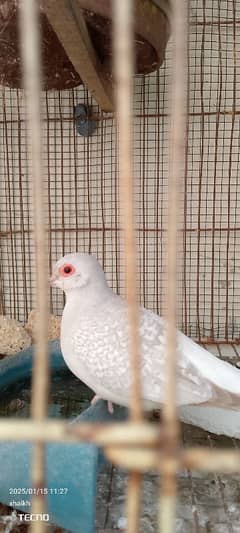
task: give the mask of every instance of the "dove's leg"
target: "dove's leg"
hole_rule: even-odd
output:
[[[94,395],[94,396],[91,401],[91,405],[95,405],[96,404],[99,399],[100,401],[100,397],[98,395]]]
[[[113,404],[112,402],[108,400],[107,402],[108,406],[108,410],[110,414],[113,414],[114,413],[114,409]]]
[[[108,408],[108,412],[112,414],[113,414],[114,411],[113,404],[112,402],[108,400],[107,402]],[[96,402],[101,399],[100,396],[96,395],[95,395],[91,401],[91,405],[95,405]]]

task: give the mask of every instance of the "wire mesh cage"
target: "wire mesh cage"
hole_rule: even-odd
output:
[[[240,260],[239,237],[240,226],[239,197],[239,151],[238,88],[240,33],[240,2],[236,0],[192,0],[188,4],[188,21],[187,132],[180,200],[179,279],[176,298],[179,303],[177,326],[186,334],[212,350],[218,356],[232,361],[239,359],[240,327]],[[115,113],[103,112],[85,87],[80,86],[69,90],[41,91],[43,170],[42,174],[47,232],[47,246],[49,271],[58,258],[70,251],[82,251],[95,254],[103,266],[109,284],[120,295],[126,291],[124,243],[122,238],[121,195],[119,188],[119,164],[117,146],[118,136]],[[165,62],[157,71],[134,79],[133,116],[133,160],[135,215],[137,251],[137,273],[140,302],[147,308],[165,316],[168,305],[168,270],[166,264],[169,188],[169,143],[171,135],[170,111],[174,48],[171,38],[167,46]],[[0,93],[1,152],[0,157],[1,188],[0,197],[0,313],[25,323],[31,310],[37,306],[37,279],[34,252],[34,220],[28,152],[26,111],[24,91],[1,86]],[[76,107],[82,103],[90,114],[92,134],[88,136],[79,134],[76,119]],[[50,310],[56,315],[61,316],[64,300],[60,293],[51,288],[50,297]],[[193,516],[193,531],[200,531],[199,519]],[[233,531],[230,519],[226,510],[227,531]],[[225,502],[220,480],[221,502]],[[191,496],[194,509],[195,503],[192,488]],[[136,524],[129,530],[134,533]]]
[[[238,197],[238,153],[239,137],[237,113],[238,33],[238,2],[233,6],[228,2],[206,4],[196,2],[189,5],[189,29],[188,128],[185,177],[184,181],[183,266],[179,297],[182,302],[182,310],[179,325],[185,333],[200,340],[239,341],[239,273],[238,238],[239,216],[237,207]],[[123,290],[123,272],[120,233],[118,185],[118,169],[116,151],[116,128],[113,115],[101,111],[84,88],[77,88],[69,91],[47,92],[42,95],[44,158],[44,179],[47,183],[49,232],[49,266],[69,249],[96,253],[102,262],[111,285],[118,291]],[[136,181],[137,229],[140,295],[142,303],[161,314],[165,297],[166,275],[164,268],[163,245],[167,222],[166,203],[167,197],[168,147],[169,126],[168,122],[169,82],[171,67],[171,42],[168,47],[164,65],[156,73],[135,79],[134,108],[134,165]],[[24,321],[34,304],[35,283],[32,262],[32,216],[29,202],[25,113],[22,91],[1,87],[1,133],[2,137],[1,170],[1,233],[2,275],[1,305],[3,312]],[[92,108],[97,127],[94,135],[85,138],[77,134],[74,113],[75,106],[82,101]],[[61,314],[62,302],[59,295],[53,294],[50,302],[55,313]]]

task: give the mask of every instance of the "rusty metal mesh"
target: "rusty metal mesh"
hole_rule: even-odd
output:
[[[239,184],[239,113],[240,1],[195,1],[189,3],[190,32],[189,37],[188,131],[184,186],[183,251],[183,264],[180,288],[181,313],[179,326],[186,334],[204,341],[238,341],[240,337],[240,249],[239,245],[240,213],[238,208]],[[115,119],[109,114],[101,113],[85,89],[81,87],[72,91],[50,92],[42,94],[42,108],[44,123],[44,151],[45,177],[48,187],[49,265],[66,252],[75,250],[92,252],[102,261],[110,284],[119,292],[123,292],[123,257],[120,231]],[[134,105],[134,166],[135,170],[140,297],[145,306],[161,314],[165,305],[166,279],[163,245],[167,223],[166,213],[168,158],[168,111],[171,63],[171,42],[168,47],[165,64],[159,71],[149,76],[136,78]],[[0,237],[1,255],[0,288],[1,312],[25,322],[29,311],[35,306],[35,275],[33,262],[32,213],[28,190],[26,125],[23,93],[3,87],[0,92],[0,130],[1,134],[0,173]],[[89,138],[80,137],[76,132],[74,120],[74,105],[83,102],[92,106],[97,124],[97,131]],[[58,291],[51,293],[51,305],[54,313],[61,314],[63,300]]]

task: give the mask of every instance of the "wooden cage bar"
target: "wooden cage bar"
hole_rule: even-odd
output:
[[[132,392],[130,400],[131,415],[133,420],[141,420],[142,416],[141,401],[141,385],[139,352],[137,284],[136,249],[134,219],[134,198],[133,175],[132,148],[132,88],[134,71],[133,52],[133,11],[132,0],[124,0],[121,2],[114,0],[114,51],[116,94],[116,112],[118,127],[119,169],[119,174],[121,206],[121,212],[124,243],[127,299],[129,306],[129,315],[130,331],[129,350],[132,374]]]
[[[239,472],[240,468],[240,451],[236,449],[212,449],[208,447],[178,448],[174,458],[165,456],[163,443],[165,436],[156,424],[127,422],[110,425],[85,423],[70,425],[64,421],[44,421],[40,422],[29,420],[22,420],[10,421],[0,417],[0,433],[2,441],[14,440],[19,441],[25,440],[35,442],[41,439],[45,442],[90,442],[105,448],[106,455],[117,464],[130,470],[138,470],[142,472],[155,468],[161,472],[164,464],[168,463],[178,468],[197,469],[210,472],[224,472],[228,473]]]
[[[114,30],[113,34],[114,54],[114,60],[117,126],[118,132],[119,172],[121,211],[123,234],[125,267],[126,289],[128,305],[128,313],[130,329],[129,350],[130,365],[132,382],[130,400],[130,416],[133,421],[138,421],[142,420],[141,395],[140,356],[140,347],[138,331],[138,313],[136,251],[135,229],[134,225],[135,221],[134,214],[135,209],[134,198],[132,148],[132,91],[134,71],[133,46],[133,0],[114,0]],[[129,476],[127,496],[127,514],[128,520],[127,529],[128,533],[137,533],[139,529],[141,483],[141,474],[134,470]]]
[[[164,427],[166,432],[166,454],[174,457],[179,444],[179,428],[177,414],[177,350],[176,327],[178,306],[177,297],[177,279],[178,265],[180,261],[180,236],[178,232],[180,213],[181,183],[185,159],[186,113],[186,103],[187,85],[186,80],[187,32],[185,0],[181,3],[175,0],[172,5],[173,61],[170,126],[169,154],[168,203],[168,220],[167,249],[166,253],[167,259],[167,328],[166,351],[166,392],[165,403],[162,410]],[[176,477],[177,471],[166,462],[162,470],[161,495],[159,522],[160,533],[173,533],[175,529],[175,515],[177,492],[177,481]]]
[[[47,256],[45,227],[44,188],[41,160],[41,87],[40,56],[40,42],[38,18],[38,3],[34,0],[24,0],[21,6],[20,27],[23,63],[23,79],[25,91],[28,128],[28,161],[30,181],[30,192],[32,200],[34,228],[35,260],[37,275],[37,306],[39,311],[36,336],[36,344],[34,358],[32,386],[32,394],[31,413],[34,421],[43,421],[48,413],[48,386],[49,382],[47,336],[48,326],[48,311],[47,272]],[[44,487],[44,475],[45,457],[44,450],[45,444],[40,437],[36,442],[33,451],[32,476],[33,487]],[[45,501],[42,495],[34,495],[32,499],[32,513],[45,513]],[[46,528],[46,523],[36,521],[31,524],[31,533],[42,533]]]

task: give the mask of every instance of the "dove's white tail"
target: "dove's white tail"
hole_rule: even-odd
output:
[[[206,350],[181,333],[179,333],[179,337],[183,351],[186,355],[187,360],[191,364],[195,374],[199,374],[204,378],[206,382],[212,385],[213,395],[209,400],[209,406],[212,405],[223,409],[227,408],[238,411],[240,408],[240,370],[231,364],[214,356]],[[192,404],[197,403],[193,401]]]
[[[181,406],[179,409],[179,416],[182,421],[186,423],[201,427],[203,429],[212,433],[224,435],[240,439],[240,411],[235,411],[228,409],[206,406],[199,406]]]

